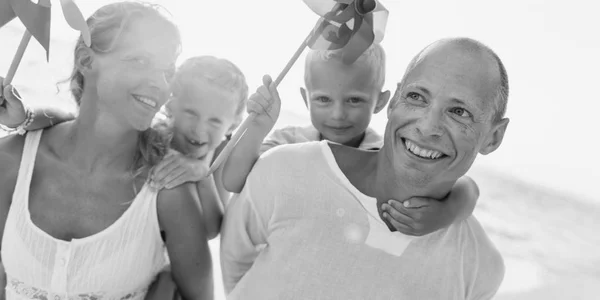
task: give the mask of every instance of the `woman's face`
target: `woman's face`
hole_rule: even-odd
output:
[[[107,53],[96,53],[93,60],[96,88],[98,95],[98,107],[100,112],[111,116],[110,120],[139,131],[145,130],[149,127],[154,116],[169,97],[169,82],[175,70],[175,62],[178,55],[179,41],[174,27],[167,22],[156,17],[133,17],[116,41],[114,49]]]

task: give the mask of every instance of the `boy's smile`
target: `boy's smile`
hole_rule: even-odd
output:
[[[232,127],[236,118],[236,110],[238,106],[237,93],[226,90],[223,88],[199,79],[193,88],[189,88],[172,100],[174,102],[170,106],[174,120],[174,134],[173,141],[182,152],[189,156],[201,159],[216,148],[222,141],[225,135]]]

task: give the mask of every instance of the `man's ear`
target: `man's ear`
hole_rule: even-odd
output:
[[[306,89],[301,87],[300,90],[300,92],[306,107],[309,108],[308,103],[308,98]]]
[[[479,152],[484,155],[490,154],[496,150],[501,144],[507,127],[509,123],[509,118],[505,118],[497,122],[496,122],[492,129],[489,133],[484,144]]]
[[[399,101],[400,95],[399,97],[400,89],[399,87],[395,92],[395,93],[389,102],[389,104],[387,110],[387,115],[388,119],[390,114],[397,105]]]
[[[377,101],[374,112],[376,114],[378,113],[388,104],[390,97],[391,94],[389,90],[386,90],[386,91],[379,93]]]

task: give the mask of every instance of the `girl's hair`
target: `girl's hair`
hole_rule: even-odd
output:
[[[179,52],[181,48],[181,38],[178,28],[168,17],[165,9],[158,5],[141,2],[125,1],[106,5],[97,10],[87,21],[91,37],[91,44],[89,48],[96,53],[108,53],[116,48],[119,37],[135,17],[149,17],[163,19],[173,32],[173,37],[178,44]],[[139,133],[138,147],[132,167],[134,177],[142,174],[161,160],[169,149],[164,131],[151,128]],[[77,105],[80,105],[84,87],[84,77],[77,65],[89,63],[89,57],[80,58],[83,49],[88,48],[81,35],[77,41],[74,52],[74,67],[70,79],[70,89]]]

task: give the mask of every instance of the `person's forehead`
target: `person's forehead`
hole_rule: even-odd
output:
[[[376,68],[365,62],[360,61],[350,65],[345,64],[335,59],[327,60],[316,60],[310,64],[306,71],[309,73],[307,77],[309,87],[313,89],[328,89],[339,88],[350,89],[367,93],[371,93],[376,86],[376,76],[378,76]]]
[[[416,85],[426,86],[427,85],[434,85],[448,94],[466,95],[464,97],[472,97],[482,100],[489,101],[496,92],[499,81],[499,76],[496,63],[485,55],[480,53],[465,52],[458,49],[449,47],[440,51],[432,51],[421,57],[412,70],[407,74],[406,83],[407,86]],[[484,102],[480,104],[487,106]]]
[[[174,31],[175,29],[168,22],[157,17],[149,17],[135,16],[127,24],[120,35],[115,50],[122,52],[142,52],[154,56],[158,59],[170,60],[174,60],[178,52],[179,42]]]
[[[226,114],[231,111],[235,111],[237,107],[239,97],[237,93],[211,84],[199,81],[192,85],[187,87],[186,92],[181,94],[175,99],[180,106],[185,109],[192,109],[199,112],[212,112]]]

